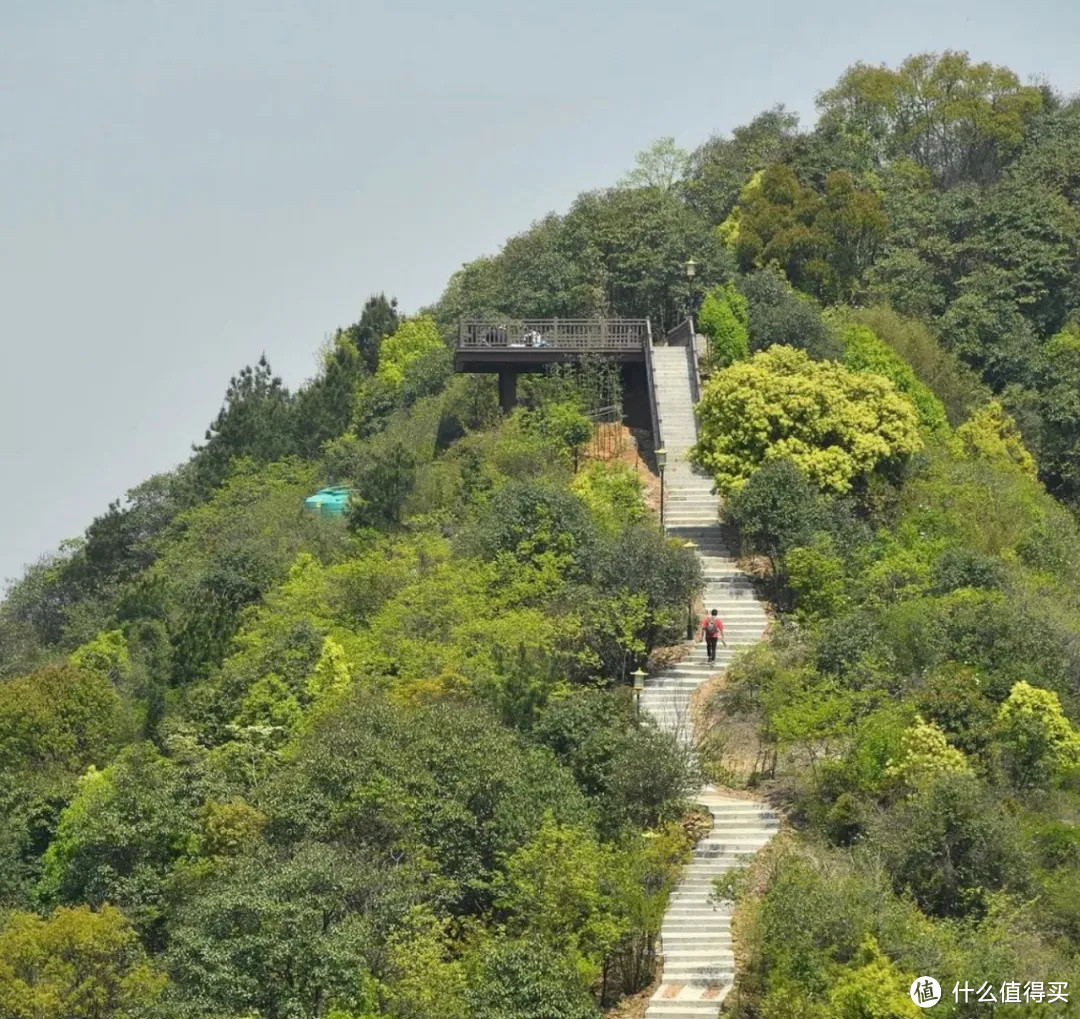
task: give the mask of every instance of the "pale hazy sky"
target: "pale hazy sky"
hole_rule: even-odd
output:
[[[368,293],[385,288],[409,311],[436,298],[450,273],[547,212],[564,209],[580,190],[611,184],[653,139],[670,133],[687,148],[781,101],[811,121],[814,95],[856,60],[896,62],[915,51],[958,47],[1027,75],[1043,75],[1065,92],[1080,90],[1080,6],[1072,0],[738,2],[665,2],[462,0],[455,4],[324,0],[318,3],[99,0],[97,4],[0,1],[0,579],[85,526],[126,488],[183,460],[217,410],[229,376],[263,352],[292,387],[313,373],[317,347],[332,329],[355,320]]]

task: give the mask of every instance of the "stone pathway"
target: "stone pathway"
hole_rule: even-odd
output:
[[[690,704],[693,691],[727,665],[738,650],[760,640],[768,620],[748,578],[739,571],[721,536],[711,479],[696,472],[685,459],[696,438],[687,348],[655,347],[654,362],[662,439],[668,455],[665,476],[665,525],[670,535],[696,543],[706,582],[703,599],[706,610],[716,608],[724,624],[727,647],[719,646],[715,665],[707,662],[704,643],[698,641],[688,659],[647,680],[640,706],[688,745],[694,745]],[[715,1016],[735,977],[731,931],[731,906],[710,904],[713,879],[731,868],[744,865],[776,832],[780,821],[764,802],[726,797],[707,785],[696,800],[712,814],[713,830],[698,844],[671,898],[661,929],[663,980],[647,1006],[646,1019],[686,1019]]]

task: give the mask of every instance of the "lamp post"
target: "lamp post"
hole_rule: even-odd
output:
[[[655,451],[655,456],[660,478],[660,521],[662,529],[664,528],[665,476],[666,458],[666,450],[662,447]]]
[[[633,687],[635,698],[635,714],[637,719],[640,719],[640,697],[644,687],[644,681],[647,674],[639,667],[632,673],[633,681]]]
[[[692,258],[687,260],[684,266],[685,275],[687,280],[687,319],[691,316],[694,310],[693,287],[698,267],[696,261]]]

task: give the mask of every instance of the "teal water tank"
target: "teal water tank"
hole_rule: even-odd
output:
[[[323,489],[305,499],[305,508],[311,511],[324,516],[345,516],[348,512],[349,489],[345,487],[332,487]]]

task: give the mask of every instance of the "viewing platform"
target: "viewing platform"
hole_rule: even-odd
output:
[[[650,319],[609,318],[516,320],[502,318],[487,320],[461,320],[454,351],[454,371],[470,373],[498,373],[500,377],[500,400],[505,410],[512,407],[516,399],[516,378],[519,373],[540,370],[546,365],[577,360],[588,354],[594,354],[625,364],[644,363],[651,341]]]
[[[596,318],[592,319],[496,320],[465,320],[460,323],[454,355],[454,370],[461,372],[496,372],[508,367],[526,371],[543,365],[575,359],[586,353],[595,353],[621,361],[639,362],[644,360],[646,346],[650,338],[649,319]]]

